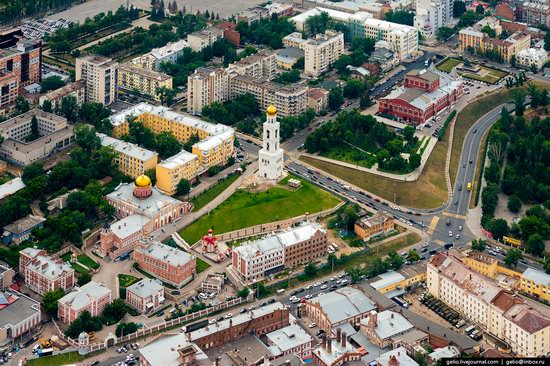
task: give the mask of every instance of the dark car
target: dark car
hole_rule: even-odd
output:
[[[158,317],[160,317],[164,315],[164,311],[160,311],[155,315]]]
[[[429,251],[429,255],[430,253],[432,255],[437,253],[438,252],[434,249],[433,249]]]
[[[224,320],[224,317],[221,317],[217,319],[217,322],[220,322]]]
[[[267,303],[267,304],[271,304],[275,302],[276,300],[272,298],[268,300]]]
[[[242,314],[247,312],[248,310],[245,308],[244,308],[240,310],[241,315]]]
[[[266,303],[268,302],[264,302],[260,304],[260,307],[262,307],[268,304]]]

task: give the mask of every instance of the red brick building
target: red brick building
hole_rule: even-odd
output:
[[[163,281],[171,284],[175,286],[180,287],[188,283],[194,278],[196,271],[196,261],[195,257],[183,251],[158,242],[147,243],[143,242],[134,250],[134,259],[138,264],[140,269],[147,271]]]
[[[396,89],[387,96],[379,100],[379,112],[391,115],[411,125],[416,125],[424,123],[429,119],[436,115],[445,108],[455,103],[463,94],[463,86],[462,82],[452,76],[431,68],[430,70],[412,71],[405,76],[404,86]]]
[[[0,70],[0,111],[4,111],[10,107],[15,105],[15,101],[18,95],[18,91],[19,83],[18,78],[13,72],[9,72]]]
[[[27,248],[20,252],[20,263],[19,270],[23,277],[28,288],[41,295],[49,291],[55,290],[59,288],[63,289],[65,292],[71,290],[75,284],[75,275],[74,271],[68,264],[63,262],[60,258],[48,256],[45,250],[40,250],[32,248]]]
[[[64,323],[69,324],[73,322],[80,314],[86,310],[90,312],[91,316],[96,316],[100,315],[106,306],[112,302],[112,294],[111,290],[98,283],[92,281],[66,295],[58,301],[58,318]]]
[[[21,30],[17,29],[0,34],[0,70],[4,70],[8,72],[12,72],[17,78],[20,86],[26,86],[33,83],[39,83],[41,80],[41,41],[26,39],[23,35]]]
[[[164,294],[164,287],[159,280],[155,279],[144,278],[140,281],[126,288],[126,302],[131,306],[143,313],[147,313],[156,310],[163,304],[165,299]]]
[[[503,18],[514,22],[516,13],[514,8],[507,3],[501,2],[500,2],[496,5],[495,10],[495,16]]]
[[[232,22],[226,21],[216,25],[216,28],[223,30],[223,38],[225,39],[232,44],[237,46],[240,45],[240,33],[234,28],[236,28],[236,24]]]

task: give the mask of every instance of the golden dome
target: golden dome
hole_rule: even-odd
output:
[[[151,181],[149,177],[145,175],[141,175],[137,177],[135,181],[135,185],[138,187],[146,187],[151,186]]]
[[[271,105],[267,108],[267,114],[270,115],[275,115],[277,112],[277,110],[275,106]]]

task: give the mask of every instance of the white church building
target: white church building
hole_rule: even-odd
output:
[[[266,121],[263,125],[263,144],[262,148],[259,152],[259,169],[258,176],[261,178],[271,180],[277,180],[282,176],[284,164],[284,152],[280,147],[280,125],[277,119],[277,109],[273,106],[269,106],[267,109],[267,117]]]

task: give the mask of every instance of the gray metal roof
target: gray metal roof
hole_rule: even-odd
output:
[[[393,311],[387,310],[376,315],[377,319],[377,324],[375,330],[378,337],[383,340],[407,331],[412,329],[415,327],[401,314]],[[370,317],[362,320],[361,323],[368,324]]]
[[[378,365],[383,366],[388,366],[390,357],[392,356],[396,357],[399,366],[418,366],[418,363],[408,356],[405,347],[400,347],[385,353],[376,359]]]
[[[384,273],[379,275],[378,278],[381,278],[380,279],[370,284],[374,289],[378,290],[380,289],[399,282],[405,279],[403,275],[399,273],[394,271],[389,271],[391,272]]]
[[[361,291],[354,287],[347,286],[336,290],[336,291],[328,293],[310,300],[311,303],[318,303],[326,314],[329,320],[333,323],[338,323],[345,320],[370,311],[376,309],[376,305]]]
[[[162,283],[157,279],[144,278],[131,286],[127,287],[127,291],[131,292],[142,298],[145,298],[151,296],[160,291],[164,289]]]
[[[0,302],[0,330],[9,326],[15,326],[32,316],[38,313],[40,316],[40,303],[20,293],[13,291],[8,291],[1,293],[2,297],[2,302]],[[3,303],[5,299],[6,303]]]
[[[273,346],[275,355],[282,354],[287,351],[291,349],[301,345],[312,341],[313,339],[310,334],[306,332],[303,328],[296,324],[293,324],[286,327],[282,328],[270,333],[266,334],[269,344]]]
[[[550,275],[540,271],[530,268],[529,268],[522,274],[522,278],[525,278],[538,284],[546,286],[550,286]]]

